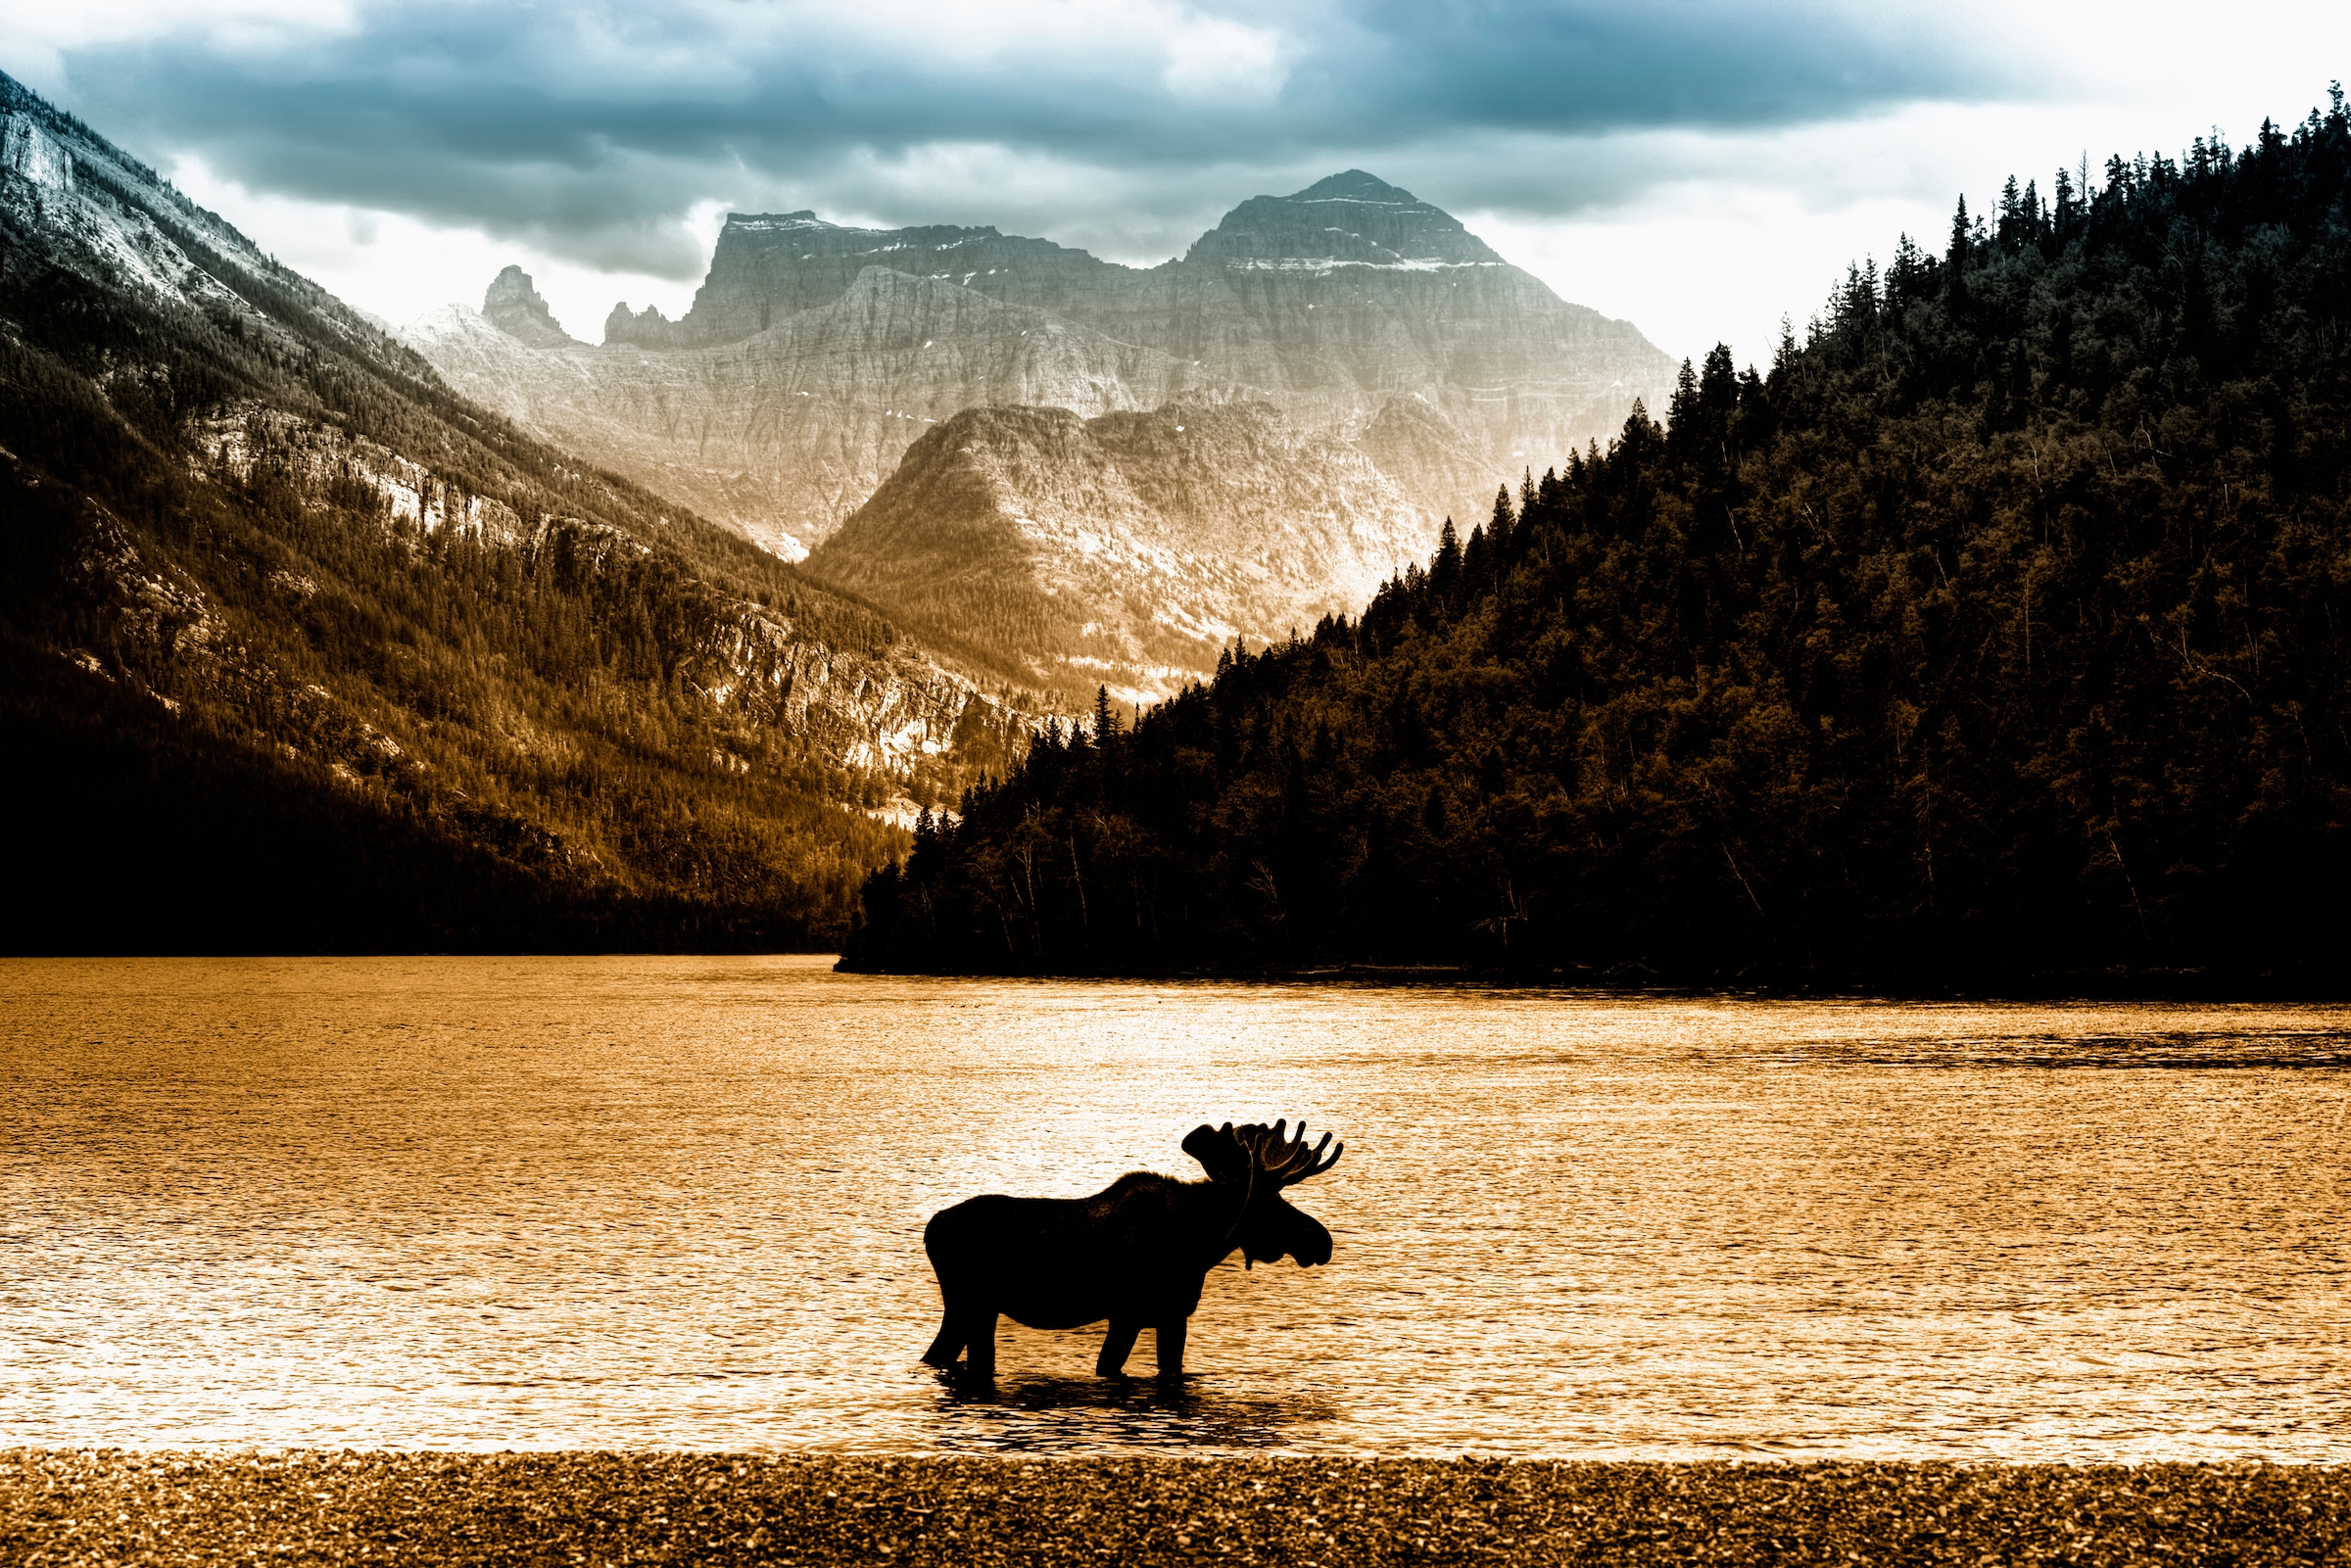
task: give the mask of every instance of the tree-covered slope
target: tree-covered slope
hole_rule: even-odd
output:
[[[1803,345],[1786,344],[1768,377],[1736,373],[1724,350],[1684,377],[1664,428],[1637,412],[1614,442],[1499,501],[1491,523],[1385,588],[1362,617],[1249,656],[1121,732],[1051,743],[867,884],[851,968],[1131,970],[1355,961],[1568,970],[1624,978],[1996,985],[2115,972],[2197,971],[2218,981],[2340,987],[2351,854],[2351,133],[2339,92],[2329,110],[2241,151],[2200,144],[2183,160],[2110,161],[2096,189],[2010,187],[1988,223],[1960,216],[1943,257],[1902,243],[1889,268],[1852,271]]]
[[[0,75],[0,636],[9,675],[0,714],[0,806],[20,843],[7,860],[7,951],[830,946],[844,927],[860,877],[901,847],[912,805],[1006,766],[1027,740],[1017,706],[905,644],[883,616],[661,499],[548,448],[451,393],[423,361],[89,130]]]

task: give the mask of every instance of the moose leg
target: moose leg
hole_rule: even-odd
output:
[[[958,1313],[953,1320],[959,1324],[958,1335],[968,1348],[967,1376],[976,1381],[991,1381],[994,1375],[997,1311],[982,1308]]]
[[[1099,1376],[1109,1377],[1121,1375],[1143,1325],[1139,1319],[1114,1317],[1110,1321],[1107,1335],[1097,1360],[1096,1371]]]
[[[922,1357],[924,1364],[942,1369],[952,1366],[963,1348],[963,1341],[958,1337],[959,1323],[957,1314],[950,1310],[944,1316],[940,1330]]]
[[[1179,1317],[1173,1320],[1160,1322],[1155,1329],[1156,1361],[1159,1376],[1174,1377],[1181,1374],[1189,1318]]]

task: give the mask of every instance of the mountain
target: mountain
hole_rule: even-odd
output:
[[[986,227],[848,228],[800,214],[729,215],[705,282],[682,320],[616,307],[600,350],[554,344],[543,312],[442,310],[406,334],[456,388],[520,424],[604,460],[791,558],[821,546],[815,568],[990,664],[1077,681],[1089,669],[1134,696],[1157,694],[1212,667],[1216,627],[1262,641],[1360,595],[1371,554],[1383,574],[1430,546],[1445,516],[1482,517],[1497,488],[1614,428],[1637,397],[1666,396],[1673,366],[1630,326],[1559,300],[1439,209],[1357,169],[1293,194],[1244,201],[1176,261],[1141,269]],[[984,586],[959,566],[952,581],[926,582],[904,562],[944,560],[975,516],[940,519],[947,533],[931,542],[880,493],[919,440],[969,408],[1022,405],[1065,409],[1086,422],[1175,406],[1250,404],[1285,426],[1277,436],[1253,412],[1245,443],[1191,443],[1193,461],[1238,456],[1244,467],[1206,488],[1239,497],[1270,493],[1255,460],[1268,443],[1346,468],[1321,500],[1268,534],[1179,524],[1197,498],[1153,493],[1161,468],[1126,471],[1118,513],[1092,532],[1116,546],[1064,558],[1055,540],[1080,534],[1031,527],[1012,577]],[[1033,496],[998,485],[992,508],[1032,521],[1096,481],[1088,473],[1047,474],[1036,453],[1093,449],[1054,443],[997,466],[1034,481]],[[1173,549],[1193,564],[1093,593],[1107,559]],[[986,630],[1051,623],[1052,646],[1019,646]],[[1295,567],[1329,562],[1342,575],[1315,583]],[[1262,592],[1259,574],[1269,558],[1291,563]],[[1044,620],[1007,608],[1044,594]],[[1019,420],[970,427],[1017,440]],[[970,626],[944,618],[951,603],[984,616]],[[931,488],[936,476],[910,473],[899,495]],[[1160,606],[1142,602],[1155,584],[1176,594]],[[1400,502],[1417,522],[1397,536]],[[873,556],[885,537],[902,561]]]
[[[1364,612],[1251,655],[1126,727],[1108,710],[1068,741],[1052,736],[868,883],[845,968],[899,971],[1153,972],[1352,964],[1447,966],[1614,981],[1992,991],[2178,990],[2343,994],[2351,861],[2351,117],[2338,90],[2329,110],[2237,151],[2201,140],[2184,159],[2111,159],[2098,189],[2009,183],[1989,223],[1959,213],[1944,256],[1900,241],[1888,271],[1849,269],[1810,336],[1759,375],[1719,349],[1678,380],[1665,426],[1632,415],[1605,452],[1571,458],[1381,589]]]
[[[648,483],[676,471],[682,440],[727,499],[712,510],[771,546],[816,545],[873,492],[920,428],[972,405],[975,389],[953,359],[892,363],[888,375],[834,376],[850,399],[824,418],[750,420],[732,410],[773,384],[744,375],[744,356],[716,356],[872,287],[873,270],[936,286],[898,303],[888,323],[935,347],[981,324],[1033,332],[1041,320],[1097,348],[1081,364],[986,390],[988,402],[1059,405],[1084,416],[1157,408],[1170,391],[1271,404],[1305,433],[1357,438],[1398,400],[1414,400],[1445,423],[1452,446],[1475,454],[1482,471],[1465,486],[1449,464],[1390,474],[1430,520],[1473,506],[1480,515],[1496,485],[1609,432],[1637,395],[1656,402],[1670,389],[1673,364],[1628,324],[1563,302],[1438,209],[1358,170],[1292,194],[1245,201],[1178,260],[1146,269],[1105,262],[1084,252],[985,227],[848,228],[807,214],[729,215],[694,307],[676,323],[619,306],[606,323],[606,347],[632,353],[572,356],[560,379],[480,359],[445,313],[411,327],[408,340],[469,395],[554,438],[589,447]],[[634,384],[649,352],[675,361],[674,423],[617,445],[561,391],[601,374]],[[1147,352],[1147,374],[1130,381],[1107,346]],[[837,328],[817,335],[828,355],[871,351]],[[966,295],[1036,314],[989,318]],[[797,348],[753,356],[774,375]]]
[[[1437,515],[1474,503],[1481,515],[1495,483],[1516,479],[1526,463],[1549,463],[1614,428],[1636,395],[1658,401],[1670,390],[1673,363],[1628,324],[1560,301],[1546,285],[1506,261],[1446,213],[1358,169],[1285,197],[1255,197],[1232,211],[1180,260],[1140,270],[1041,240],[1003,236],[990,226],[868,230],[834,226],[805,212],[783,216],[732,214],[721,231],[709,275],[685,317],[672,324],[615,311],[606,340],[658,349],[706,348],[743,341],[841,297],[872,266],[926,278],[1053,316],[1201,368],[1203,384],[1271,403],[1302,428],[1355,434],[1394,399],[1412,397],[1436,409],[1490,465],[1485,484],[1458,497],[1440,489],[1415,498]],[[1147,389],[1117,407],[1156,407]]]
[[[1267,404],[1176,401],[1151,413],[1111,413],[1084,420],[1059,407],[973,407],[924,433],[870,500],[809,557],[810,571],[886,605],[915,633],[1027,687],[1074,692],[1108,684],[1123,702],[1156,701],[1214,665],[1221,650],[1242,634],[1262,640],[1358,607],[1423,546],[1425,529],[1418,511],[1366,454],[1333,436],[1303,436]]]
[[[912,645],[872,606],[838,594],[685,507],[558,451],[455,393],[425,361],[72,118],[0,75],[0,808],[24,831],[10,865],[10,951],[824,946],[838,939],[857,878],[898,848],[919,808],[1011,765],[1041,719],[1031,705]],[[486,301],[500,341],[561,336],[525,275],[510,271]]]

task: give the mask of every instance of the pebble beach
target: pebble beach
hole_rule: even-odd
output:
[[[11,1565],[304,1563],[498,1564],[749,1563],[803,1564],[1339,1564],[1810,1563],[2351,1564],[2351,1467],[2234,1465],[2053,1466],[1876,1463],[1646,1463],[1269,1457],[1080,1458],[811,1456],[631,1453],[219,1452],[22,1449],[0,1452],[0,1561]]]

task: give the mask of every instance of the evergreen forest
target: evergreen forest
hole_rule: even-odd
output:
[[[1497,498],[1491,517],[1387,585],[1362,614],[1259,651],[1232,648],[1216,677],[1123,727],[1109,705],[917,832],[910,854],[866,882],[849,969],[1106,973],[1415,966],[1663,984],[2021,988],[2117,983],[2339,992],[2351,925],[2351,126],[2339,88],[2327,108],[2238,149],[2220,141],[2007,186],[1992,211],[1956,213],[1947,241],[1850,269],[1799,344],[1788,335],[1766,373],[1737,369],[1725,349],[1685,369],[1661,425],[1637,406],[1615,440]]]

